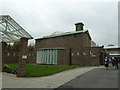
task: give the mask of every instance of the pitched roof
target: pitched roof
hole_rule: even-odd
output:
[[[47,39],[47,38],[60,37],[60,36],[67,36],[67,35],[79,34],[79,33],[85,33],[85,32],[88,32],[88,30],[74,31],[72,32],[61,33],[61,34],[52,34],[52,35],[43,36],[44,37],[38,38],[38,39]],[[89,36],[91,36],[89,35]],[[91,38],[91,37],[90,37]],[[36,39],[37,40],[37,39]]]

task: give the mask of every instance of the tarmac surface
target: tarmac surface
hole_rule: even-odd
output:
[[[118,70],[113,70],[111,69],[107,70],[104,68],[98,68],[93,70],[92,70],[88,72],[87,72],[84,74],[80,76],[78,76],[78,77],[63,85],[56,90],[59,90],[61,88],[61,90],[62,90],[62,88],[118,88]]]
[[[100,67],[87,67],[77,68],[70,70],[66,71],[56,74],[50,76],[42,77],[27,78],[23,77],[25,78],[19,78],[12,74],[4,73],[2,73],[2,81],[1,80],[0,82],[2,82],[2,89],[3,88],[52,88],[50,89],[55,88],[57,88],[74,79],[77,77],[78,77],[89,71],[93,70],[97,68],[105,68],[102,66],[98,66]]]

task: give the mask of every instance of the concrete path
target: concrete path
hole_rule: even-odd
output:
[[[62,88],[118,88],[118,70],[113,70],[111,69],[107,70],[104,68],[99,68],[92,70],[88,72],[87,72],[84,74],[74,79],[58,88],[57,90],[62,90]]]
[[[57,88],[62,85],[79,76],[85,73],[86,72],[87,72],[96,68],[103,68],[103,66],[99,66],[101,67],[86,67],[78,68],[66,71],[56,74],[49,76],[44,77],[28,78],[18,78],[14,75],[5,73],[3,73],[2,78],[2,88]]]

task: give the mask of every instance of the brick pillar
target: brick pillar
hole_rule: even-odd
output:
[[[7,53],[6,54],[7,50],[6,52],[7,44],[6,42],[2,42],[1,44],[0,53],[2,53],[1,57],[2,55],[2,61],[1,59],[2,63],[1,61],[2,65],[2,70],[4,70],[4,65]]]
[[[18,71],[17,76],[17,77],[21,77],[25,76],[25,68],[26,64],[27,60],[26,62],[27,58],[27,50],[28,38],[21,38],[20,40],[20,44],[19,57],[19,63],[18,61],[19,65]]]

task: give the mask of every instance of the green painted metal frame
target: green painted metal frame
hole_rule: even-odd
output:
[[[8,15],[0,15],[0,43],[2,41],[8,43],[15,42],[20,40],[20,38],[24,38],[22,37],[32,39],[32,36],[25,31],[19,24]]]

